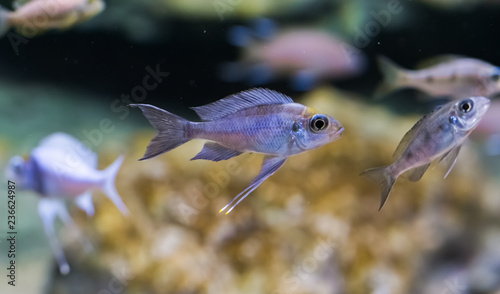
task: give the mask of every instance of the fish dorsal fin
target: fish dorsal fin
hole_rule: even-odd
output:
[[[409,180],[413,182],[415,182],[419,181],[430,165],[430,163],[415,168],[409,171],[410,173],[408,177]]]
[[[68,152],[68,156],[70,156],[72,160],[76,159],[84,163],[93,168],[97,168],[98,159],[97,154],[93,152],[84,144],[73,137],[65,133],[59,132],[48,136],[43,139],[42,140],[39,145],[41,147],[55,149],[59,149],[63,152]]]
[[[445,178],[446,178],[454,166],[456,162],[458,154],[459,154],[461,147],[461,145],[455,147],[445,154],[443,156],[440,160],[440,162],[444,160],[444,163],[447,169],[447,171],[444,177]]]
[[[255,88],[249,90],[240,92],[226,97],[222,99],[206,105],[191,108],[199,115],[202,120],[209,121],[214,120],[244,109],[260,105],[293,103],[293,100],[288,96],[272,90],[261,88]]]
[[[399,158],[407,147],[409,143],[414,136],[417,130],[419,129],[423,122],[431,114],[427,114],[420,119],[404,136],[401,140],[393,155],[393,158]]]
[[[447,55],[440,55],[428,58],[425,59],[417,63],[416,67],[414,68],[419,69],[423,69],[435,66],[439,64],[440,64],[453,61],[460,59],[467,58],[466,56],[449,54]]]

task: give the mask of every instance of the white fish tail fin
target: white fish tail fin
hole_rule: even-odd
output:
[[[384,96],[401,86],[402,77],[406,69],[404,69],[386,57],[382,56],[377,56],[377,61],[380,70],[383,76],[383,79],[381,83],[375,91],[375,99],[379,99],[384,98]]]
[[[140,160],[144,160],[149,159],[161,154],[169,151],[189,141],[190,140],[185,131],[185,126],[190,123],[189,121],[159,108],[148,104],[131,104],[132,107],[139,107],[152,126],[159,132],[151,141],[144,155]]]
[[[382,187],[381,200],[379,210],[381,209],[387,200],[388,197],[396,179],[396,178],[391,175],[388,171],[387,167],[379,167],[377,168],[373,168],[365,170],[361,175],[363,175],[379,183]]]
[[[104,175],[103,190],[107,196],[115,205],[120,211],[124,215],[128,215],[129,211],[116,190],[115,186],[115,182],[116,176],[124,160],[124,156],[121,156],[115,160],[116,161],[103,171]]]
[[[8,31],[10,29],[9,18],[9,11],[0,6],[0,37],[4,36]]]

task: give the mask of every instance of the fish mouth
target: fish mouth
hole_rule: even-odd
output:
[[[491,103],[491,100],[485,97],[476,97],[476,100],[477,98],[480,103],[481,101],[481,106],[479,110],[478,109],[478,114],[479,118],[482,118],[489,108]]]
[[[343,133],[344,132],[344,128],[341,124],[338,129],[334,132],[331,133],[330,138],[331,139],[336,139],[340,137]]]

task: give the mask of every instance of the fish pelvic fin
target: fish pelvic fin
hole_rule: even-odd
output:
[[[226,215],[230,213],[236,206],[252,192],[258,187],[268,178],[271,176],[283,166],[287,159],[287,157],[278,157],[267,155],[264,159],[260,172],[257,176],[251,183],[248,187],[235,197],[225,206],[219,210],[219,214],[224,211]]]
[[[380,70],[383,76],[383,79],[381,83],[377,88],[374,96],[376,100],[384,98],[387,94],[393,91],[401,86],[401,82],[405,69],[404,69],[395,63],[391,60],[384,56],[377,56],[377,62]]]
[[[189,141],[190,139],[186,134],[186,127],[190,122],[187,120],[171,113],[157,107],[147,104],[131,104],[128,106],[139,107],[152,126],[159,132],[150,142],[144,155],[140,160],[144,160],[149,159],[169,151]]]
[[[104,175],[104,179],[102,188],[108,198],[112,201],[122,214],[127,216],[129,214],[129,210],[123,202],[115,187],[115,182],[116,176],[124,160],[124,156],[120,156],[107,168],[103,171]]]
[[[62,201],[55,199],[45,198],[39,199],[38,208],[38,212],[42,221],[44,228],[45,233],[50,245],[52,251],[59,268],[60,273],[63,275],[67,275],[70,271],[70,267],[65,256],[63,248],[58,240],[54,222],[56,217],[58,216],[62,219],[69,215],[67,209]]]
[[[378,168],[373,168],[365,170],[361,175],[362,175],[379,183],[382,187],[381,200],[379,210],[383,207],[388,197],[396,179],[396,178],[391,175],[386,167],[376,167]]]

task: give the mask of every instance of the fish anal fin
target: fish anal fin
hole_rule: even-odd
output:
[[[199,115],[202,120],[209,121],[217,119],[244,109],[261,105],[274,104],[280,104],[293,103],[293,100],[288,96],[272,90],[261,88],[255,88],[246,91],[240,92],[206,105],[191,108]]]
[[[236,156],[240,155],[242,152],[228,148],[217,143],[213,142],[207,142],[203,147],[203,149],[194,157],[190,160],[196,160],[200,159],[209,160],[217,162],[222,160],[226,160]]]
[[[420,180],[430,165],[430,163],[423,165],[409,170],[409,174],[408,179],[413,182],[416,182]]]

